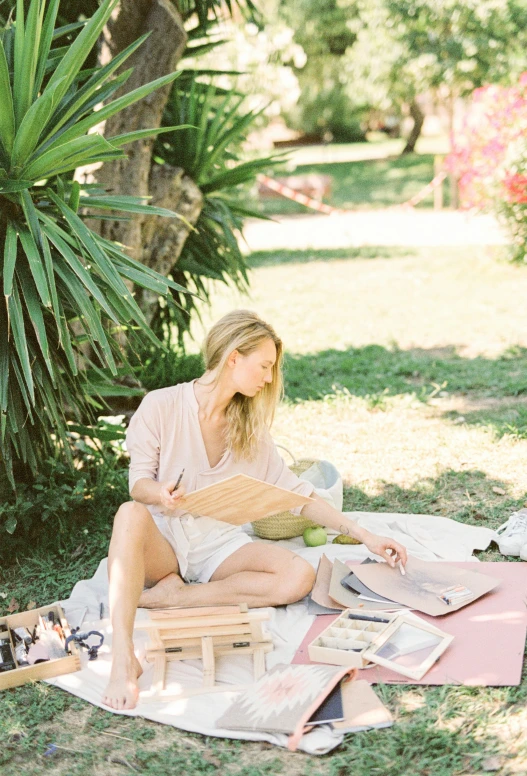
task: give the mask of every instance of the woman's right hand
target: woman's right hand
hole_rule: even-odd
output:
[[[179,486],[176,490],[176,480],[165,482],[166,483],[161,483],[159,494],[159,504],[167,511],[171,512],[178,508],[179,504],[178,503],[185,494],[186,492],[184,486]]]

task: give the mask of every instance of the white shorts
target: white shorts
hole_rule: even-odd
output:
[[[186,569],[182,575],[185,581],[205,583],[209,581],[223,561],[244,545],[251,543],[252,539],[244,532],[241,526],[233,526],[207,517],[185,518],[179,521],[189,545],[188,553],[183,555],[170,525],[170,521],[159,515],[153,515],[154,520],[162,535],[166,538],[176,555],[181,570]]]

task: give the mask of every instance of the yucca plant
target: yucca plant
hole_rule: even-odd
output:
[[[121,246],[103,239],[85,224],[84,215],[103,211],[140,212],[176,217],[174,212],[149,206],[142,198],[109,196],[97,189],[83,188],[72,178],[77,167],[126,156],[121,148],[130,142],[176,127],[138,131],[106,139],[92,129],[99,123],[176,78],[175,72],[118,98],[108,101],[132,72],[114,73],[143,42],[144,36],[103,67],[82,70],[83,64],[119,0],[104,0],[93,17],[84,23],[71,46],[54,45],[71,26],[55,29],[59,0],[32,0],[25,15],[23,0],[17,0],[15,16],[0,33],[0,276],[6,303],[0,305],[0,422],[1,466],[14,486],[14,463],[34,473],[47,454],[68,454],[68,418],[87,419],[103,393],[105,374],[118,375],[123,368],[123,341],[158,344],[130,290],[132,282],[166,296],[170,288],[177,293],[185,292],[182,287],[129,257]]]
[[[248,282],[246,260],[240,249],[238,241],[245,217],[262,217],[261,213],[251,210],[247,203],[247,188],[255,182],[259,173],[277,164],[280,156],[242,160],[242,144],[260,112],[244,109],[245,97],[233,90],[228,91],[214,84],[213,78],[204,78],[203,72],[184,71],[182,76],[174,86],[164,116],[164,123],[190,125],[196,129],[185,129],[179,134],[177,144],[167,137],[165,141],[156,140],[156,155],[182,169],[196,182],[204,195],[204,204],[194,232],[188,236],[179,259],[170,274],[171,279],[198,295],[182,295],[180,291],[171,290],[174,303],[160,304],[152,326],[169,341],[174,328],[178,330],[180,345],[193,313],[199,314],[195,299],[208,300],[210,291],[209,280],[234,284],[239,290],[246,290]]]

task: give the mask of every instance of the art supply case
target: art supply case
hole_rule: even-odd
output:
[[[375,612],[375,617],[387,621],[383,622],[359,618],[355,610],[347,609],[340,615],[308,645],[308,653],[311,661],[359,668],[365,668],[375,664],[387,667],[398,673],[418,680],[425,674],[452,642],[453,637],[417,617],[399,613]]]
[[[32,631],[39,622],[39,616],[45,619],[50,611],[54,613],[56,622],[60,624],[65,638],[72,634],[63,610],[59,605],[55,604],[28,611],[6,616],[0,618],[0,639],[9,638],[16,668],[0,672],[0,690],[19,686],[30,681],[46,679],[80,670],[81,666],[78,647],[73,641],[69,645],[69,654],[32,665],[18,666],[15,656],[12,632],[14,628],[22,627]]]

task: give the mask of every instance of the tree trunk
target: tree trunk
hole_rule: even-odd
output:
[[[181,168],[175,168],[168,165],[153,165],[151,171],[149,182],[153,205],[172,209],[193,225],[197,222],[203,203],[203,196],[199,188],[184,172]],[[147,248],[143,252],[143,262],[166,276],[177,261],[189,233],[188,227],[179,219],[163,218],[149,216],[143,219],[141,233],[143,244]],[[145,289],[137,289],[136,297],[149,324],[158,306],[158,295]]]
[[[406,143],[405,147],[402,152],[402,155],[413,153],[418,139],[421,133],[422,127],[424,122],[425,116],[415,98],[410,105],[410,114],[414,122],[412,129]]]
[[[185,49],[187,38],[181,17],[170,0],[121,0],[104,31],[100,58],[103,65],[147,31],[151,34],[142,45],[123,65],[123,69],[134,67],[132,74],[118,96],[174,71]],[[198,188],[178,170],[153,164],[152,155],[154,139],[146,139],[126,146],[127,159],[118,160],[105,164],[93,173],[93,179],[110,192],[135,196],[152,196],[152,202],[177,211],[179,206],[184,204],[182,214],[192,225],[196,222],[202,206],[202,195]],[[180,220],[136,215],[129,221],[100,221],[99,230],[104,237],[122,243],[132,257],[152,267],[165,275],[176,262],[190,229]],[[161,126],[163,113],[170,93],[170,85],[157,90],[107,121],[104,130],[106,137],[146,128]],[[164,251],[160,244],[161,234],[169,239]]]

